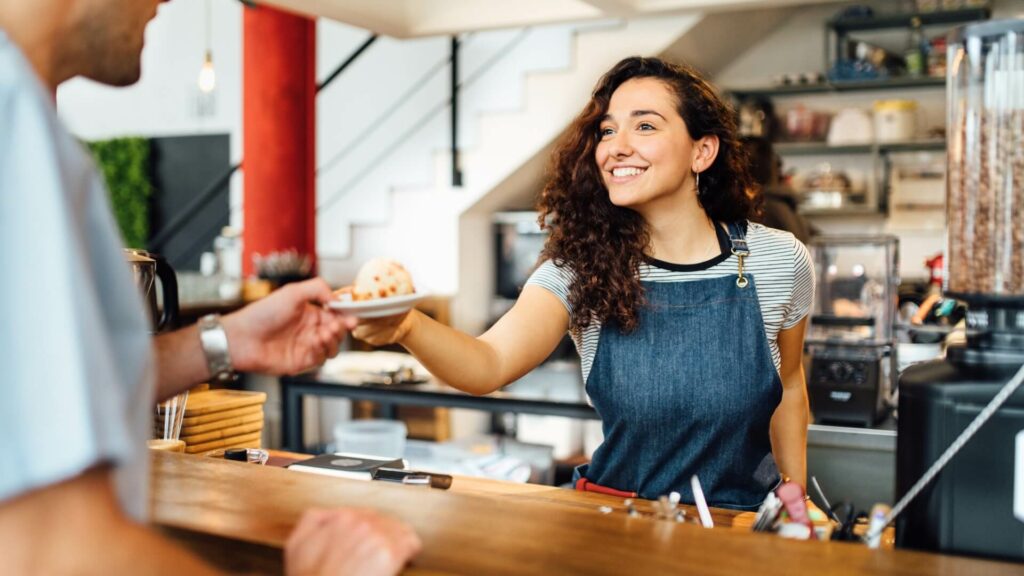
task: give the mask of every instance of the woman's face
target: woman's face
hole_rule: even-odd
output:
[[[607,112],[600,124],[600,139],[595,152],[596,161],[612,203],[617,206],[637,209],[679,193],[696,194],[695,184],[691,169],[695,153],[695,144],[677,110],[677,97],[663,81],[653,78],[635,78],[623,83],[612,95]]]

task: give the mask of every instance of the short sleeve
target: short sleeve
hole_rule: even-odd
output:
[[[788,312],[781,329],[789,329],[796,325],[809,314],[814,298],[814,281],[815,277],[813,265],[808,249],[802,242],[794,238],[793,269],[793,285]]]
[[[535,270],[526,283],[526,285],[534,285],[542,287],[558,297],[571,317],[572,313],[572,307],[569,301],[569,295],[570,287],[574,277],[573,273],[567,268],[556,264],[550,260],[546,260]]]
[[[0,247],[0,269],[5,279],[0,285],[0,354],[4,379],[0,391],[0,501],[71,478],[100,463],[112,464],[122,505],[137,518],[146,511],[135,494],[126,497],[125,466],[135,467],[131,484],[140,486],[137,462],[143,460],[147,406],[141,403],[152,397],[146,369],[152,355],[141,302],[124,260],[102,182],[84,149],[62,127],[42,86],[15,49],[0,34]]]

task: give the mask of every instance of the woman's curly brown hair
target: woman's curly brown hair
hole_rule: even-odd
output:
[[[736,222],[753,215],[753,199],[746,193],[751,184],[744,151],[739,141],[732,109],[717,96],[711,86],[695,70],[654,58],[630,57],[618,63],[599,80],[590,101],[572,124],[553,154],[549,180],[538,201],[539,221],[550,233],[541,257],[573,272],[574,278],[569,291],[569,301],[573,311],[570,329],[578,334],[595,320],[615,324],[625,333],[633,332],[638,322],[638,310],[645,302],[644,290],[639,278],[639,268],[649,243],[649,234],[645,220],[635,211],[612,205],[595,158],[600,124],[615,90],[628,80],[639,78],[658,78],[672,90],[678,101],[677,109],[693,140],[715,134],[719,140],[718,154],[711,166],[700,174],[698,200],[711,219],[717,222]]]

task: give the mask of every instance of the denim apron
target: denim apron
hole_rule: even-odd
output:
[[[753,276],[743,274],[743,260],[748,254],[744,226],[733,224],[728,226],[732,252],[738,264],[737,274],[708,280],[676,282],[643,282],[648,303],[640,310],[637,330],[625,336],[609,322],[603,325],[595,358],[585,387],[602,421],[604,441],[594,453],[591,463],[577,468],[573,484],[577,489],[653,499],[677,490],[686,504],[694,502],[689,478],[696,473],[709,506],[739,509],[756,509],[781,478],[770,445],[770,420],[782,397],[781,381],[771,356]]]

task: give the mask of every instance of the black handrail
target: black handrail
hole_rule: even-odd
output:
[[[322,82],[317,87],[317,94],[329,85],[350,65],[368,48],[378,39],[378,34],[371,34],[365,41]]]
[[[532,28],[525,28],[469,76],[456,86],[461,90],[471,85],[500,60],[506,56],[519,44],[523,41]],[[368,163],[369,168],[360,171],[355,177],[344,184],[337,192],[323,203],[317,206],[317,212],[321,212],[334,204],[350,191],[352,187],[362,180],[376,168],[379,163],[393,153],[396,147],[388,146]],[[431,109],[394,140],[394,142],[403,142],[421,129],[435,116],[450,105],[450,100],[444,100]],[[354,144],[320,168],[318,172],[326,169],[354,148]],[[381,116],[385,117],[393,113],[404,101],[403,99]],[[449,62],[447,58],[434,68],[436,69]],[[357,143],[362,141],[361,137],[353,140]],[[424,82],[430,79],[425,77]],[[375,127],[376,122],[370,126]]]
[[[380,123],[402,106],[432,79],[436,73],[449,63],[449,59],[447,57],[434,65],[394,102],[390,108],[379,115],[357,136],[351,140],[352,144],[340,151],[316,169],[318,174],[330,169],[358,147],[369,135],[377,130]]]
[[[241,162],[232,166],[201,193],[190,202],[186,208],[169,222],[153,237],[148,242],[148,246],[161,246],[177,233],[182,226],[210,202],[229,181],[234,172],[240,168]]]
[[[451,100],[450,101],[451,112],[450,116],[451,124],[451,152],[452,174],[452,187],[458,187],[462,186],[462,174],[460,168],[460,162],[458,144],[458,96],[459,92],[458,77],[458,70],[459,40],[457,35],[451,36],[451,50],[450,83]]]

